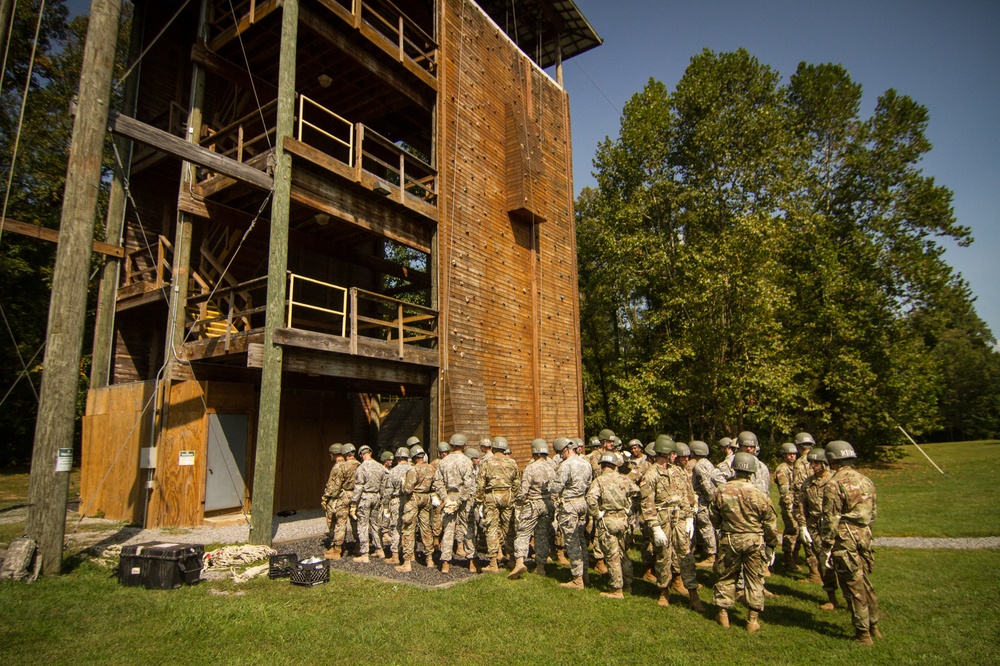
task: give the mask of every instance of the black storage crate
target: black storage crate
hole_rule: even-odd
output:
[[[329,581],[329,562],[324,559],[317,562],[296,562],[291,571],[290,576],[290,583],[303,586],[313,586],[325,583]]]
[[[297,554],[293,553],[281,554],[270,555],[269,560],[269,578],[273,579],[285,577],[290,577],[292,571],[298,562]]]
[[[123,547],[119,567],[119,581],[124,586],[140,586],[150,589],[170,589],[198,582],[202,568],[204,545],[150,542],[147,543]]]

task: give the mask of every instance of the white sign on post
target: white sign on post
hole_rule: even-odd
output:
[[[59,448],[57,454],[57,461],[56,463],[55,472],[70,472],[72,468],[72,448]]]
[[[178,462],[179,466],[193,466],[195,463],[195,451],[191,450],[183,450],[179,452],[179,460]]]

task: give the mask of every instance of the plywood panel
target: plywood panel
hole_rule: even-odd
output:
[[[169,406],[166,412],[166,423],[158,446],[156,480],[151,503],[149,521],[152,527],[200,525],[203,517],[204,484],[207,454],[207,417],[203,399],[205,392],[202,384],[195,381],[175,382],[170,387]],[[180,465],[181,451],[194,451],[194,465],[185,466]]]
[[[82,431],[81,485],[80,513],[84,515],[102,515],[110,519],[141,523],[142,496],[145,474],[139,467],[140,448],[149,445],[152,399],[155,383],[151,381],[117,385],[89,390]]]
[[[283,398],[282,424],[279,443],[279,486],[276,490],[277,510],[301,510],[319,508],[322,493],[332,465],[328,451],[329,445],[336,441],[346,441],[350,439],[352,411],[348,397],[344,394],[290,391]]]

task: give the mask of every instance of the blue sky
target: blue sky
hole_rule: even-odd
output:
[[[965,249],[947,242],[946,260],[966,278],[977,298],[976,309],[995,334],[1000,336],[1000,275],[993,272],[1000,243],[1000,56],[1000,2],[981,0],[928,1],[852,0],[574,0],[605,44],[566,62],[563,76],[571,100],[575,190],[593,184],[592,161],[599,140],[617,136],[623,104],[653,76],[673,89],[693,56],[705,48],[718,52],[743,48],[782,74],[786,81],[801,61],[841,63],[864,89],[862,116],[869,117],[879,95],[891,87],[929,108],[930,120],[927,134],[934,148],[922,162],[923,172],[953,191],[957,222],[971,227],[975,242]]]
[[[890,87],[926,106],[931,114],[927,134],[934,147],[922,163],[923,171],[953,191],[956,219],[971,229],[976,242],[964,249],[946,241],[946,259],[967,279],[977,299],[977,310],[996,335],[1000,335],[1000,276],[992,273],[1000,238],[1000,0],[866,0],[574,0],[604,41],[603,46],[565,62],[565,83],[571,99],[575,189],[594,184],[591,163],[599,140],[617,135],[623,104],[653,76],[673,89],[693,56],[706,47],[718,52],[744,48],[787,78],[801,61],[841,63],[864,88],[862,115],[869,116],[879,95]],[[75,12],[89,11],[89,0],[69,0],[68,6]]]

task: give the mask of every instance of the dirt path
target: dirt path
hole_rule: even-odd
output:
[[[880,537],[875,539],[876,546],[885,547],[920,549],[991,549],[1000,548],[1000,537],[956,538],[895,537]]]

